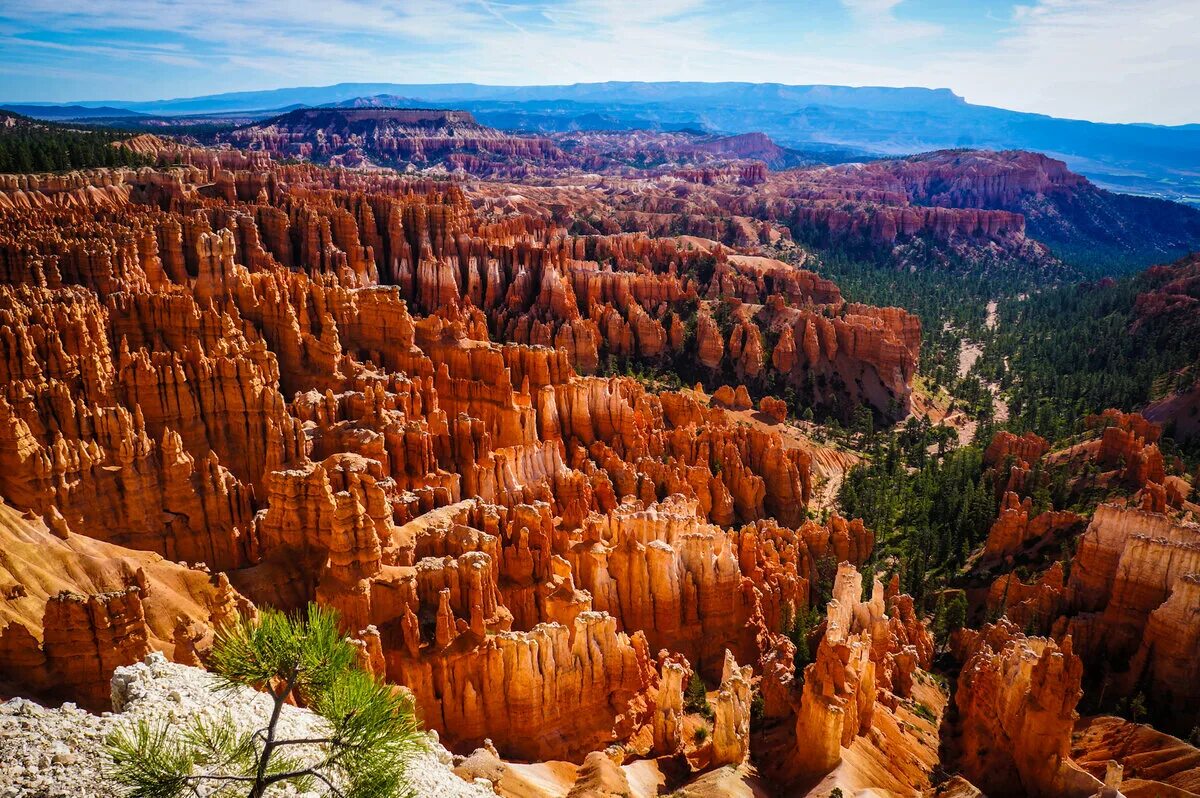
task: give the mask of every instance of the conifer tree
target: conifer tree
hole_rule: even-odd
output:
[[[214,689],[228,693],[248,687],[264,691],[271,698],[272,710],[266,726],[252,731],[242,730],[229,715],[219,721],[197,715],[181,727],[141,721],[116,733],[108,742],[109,776],[131,798],[161,798],[227,796],[262,798],[286,787],[336,798],[389,798],[403,794],[406,761],[426,744],[409,697],[358,668],[356,648],[341,634],[336,613],[310,604],[305,615],[290,616],[275,610],[263,610],[256,619],[242,618],[218,632],[207,664],[215,677]],[[311,709],[321,720],[313,734],[292,739],[279,727],[284,705],[292,702]]]

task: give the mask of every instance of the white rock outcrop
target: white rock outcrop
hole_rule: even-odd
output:
[[[104,778],[106,738],[116,729],[138,719],[181,723],[197,713],[219,717],[229,713],[244,729],[265,726],[271,706],[267,696],[245,688],[232,694],[213,692],[213,678],[202,670],[169,662],[157,651],[138,664],[117,668],[112,679],[113,705],[117,712],[94,715],[68,703],[55,710],[18,697],[0,704],[0,798],[118,798],[122,792]],[[481,784],[469,784],[452,772],[452,757],[431,732],[430,749],[414,758],[408,769],[411,791],[418,796],[435,795],[441,798],[483,798],[495,794]],[[320,720],[309,711],[285,705],[281,725],[288,737],[309,734]],[[277,790],[272,796],[304,796],[289,790]]]

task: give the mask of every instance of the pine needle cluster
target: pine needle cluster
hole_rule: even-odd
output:
[[[273,787],[288,785],[301,792],[319,791],[332,798],[391,798],[404,794],[406,762],[427,744],[409,697],[358,668],[355,647],[342,636],[336,613],[310,604],[306,614],[293,616],[267,609],[254,619],[244,617],[218,631],[207,665],[215,677],[215,690],[230,693],[249,687],[265,692],[273,702],[268,725],[252,731],[243,731],[229,714],[217,719],[196,714],[182,729],[140,721],[117,732],[109,741],[110,777],[131,798],[231,798],[238,796],[265,798]],[[315,735],[296,738],[280,737],[283,706],[290,702],[309,708],[322,720]]]

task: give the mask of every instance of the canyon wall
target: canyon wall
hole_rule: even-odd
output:
[[[667,749],[678,734],[678,667],[719,684],[717,757],[732,762],[747,758],[750,674],[762,674],[768,711],[783,717],[796,696],[780,628],[818,597],[818,562],[865,562],[874,538],[860,521],[807,519],[812,455],[803,440],[734,418],[754,401],[742,386],[727,410],[703,390],[662,390],[635,378],[602,374],[612,361],[668,368],[710,348],[708,319],[721,339],[722,360],[705,376],[715,388],[735,372],[764,375],[820,385],[820,398],[849,408],[862,401],[891,413],[906,401],[917,356],[919,325],[903,311],[846,304],[832,283],[781,261],[637,233],[574,234],[554,221],[552,194],[526,211],[496,208],[452,183],[270,163],[254,156],[173,149],[183,166],[8,179],[0,188],[0,488],[22,561],[2,574],[10,597],[0,656],[6,676],[103,706],[111,670],[157,648],[190,665],[202,662],[215,626],[257,604],[296,610],[311,600],[337,609],[371,669],[412,689],[425,722],[457,749],[490,741],[508,757],[582,761],[590,751],[656,733]],[[881,680],[903,693],[914,658],[881,666]],[[747,303],[725,313],[723,293]],[[777,333],[784,346],[770,353],[763,344]],[[907,635],[921,628],[908,605]]]
[[[966,776],[988,794],[1089,797],[1099,792],[1103,784],[1077,766],[1070,758],[1071,732],[1078,714],[1074,710],[1081,696],[1082,661],[1072,651],[1070,636],[1060,645],[1050,639],[1024,636],[1011,624],[1003,620],[980,630],[963,630],[956,640],[956,655],[963,664],[955,697],[959,726],[959,767]]]

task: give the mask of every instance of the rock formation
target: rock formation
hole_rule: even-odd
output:
[[[1028,469],[1031,464],[1041,458],[1050,448],[1049,442],[1029,431],[1022,436],[1017,436],[1007,431],[1001,430],[995,434],[984,454],[984,462],[990,466],[1001,466],[1011,458],[1013,468]]]
[[[1200,793],[1200,751],[1183,741],[1157,731],[1151,727],[1111,716],[1098,716],[1084,720],[1076,727],[1072,744],[1072,757],[1079,766],[1098,778],[1115,775],[1118,783],[1114,784],[1125,795],[1176,795],[1186,798]]]
[[[1028,497],[1023,501],[1014,493],[1008,490],[1005,494],[996,520],[989,531],[982,555],[983,561],[1000,560],[1018,553],[1024,548],[1037,544],[1082,524],[1085,518],[1073,512],[1048,510],[1036,514],[1032,513],[1032,500]]]
[[[42,628],[44,639],[40,645],[25,626],[14,622],[0,631],[0,648],[4,675],[34,691],[71,697],[86,708],[98,711],[109,705],[109,680],[116,667],[136,662],[149,653],[148,634],[139,589],[135,586],[121,592],[86,596],[63,591],[47,601]]]
[[[394,166],[443,164],[449,169],[489,175],[507,172],[521,174],[519,167],[526,159],[545,166],[566,166],[568,162],[559,147],[545,138],[509,135],[478,124],[469,112],[431,109],[353,107],[300,109],[231,132],[227,138],[236,145],[284,158],[300,157],[344,167],[358,167],[379,164]]]
[[[714,708],[715,715],[712,745],[712,765],[719,766],[728,764],[739,765],[746,759],[749,753],[750,740],[751,680],[754,672],[750,666],[740,667],[727,649],[723,669],[723,673]]]
[[[862,601],[862,577],[852,565],[843,562],[838,568],[831,601],[827,604],[824,628],[815,652],[814,661],[804,669],[802,694],[796,710],[795,745],[784,768],[791,778],[808,783],[834,769],[842,759],[843,749],[852,745],[856,737],[870,733],[878,706],[895,706],[896,696],[910,696],[914,670],[931,666],[934,645],[927,629],[913,617],[910,597],[895,596],[890,617],[886,614],[884,588],[878,577],[873,582],[870,600]]]
[[[258,603],[290,609],[312,601],[336,608],[369,669],[412,689],[426,723],[462,751],[490,740],[508,757],[581,761],[598,748],[645,738],[665,754],[683,749],[682,684],[693,668],[720,683],[715,756],[732,764],[747,759],[751,686],[762,682],[771,713],[787,714],[792,673],[780,630],[785,616],[812,603],[820,561],[865,562],[874,539],[859,521],[807,521],[811,451],[767,425],[736,423],[730,414],[751,412],[772,369],[797,385],[821,383],[812,400],[893,412],[908,398],[920,334],[916,318],[900,311],[846,304],[833,284],[792,264],[623,227],[615,204],[592,233],[571,223],[563,208],[616,200],[536,188],[519,205],[491,194],[499,187],[272,163],[260,154],[186,148],[143,137],[130,146],[181,165],[0,180],[0,518],[12,566],[4,566],[0,668],[41,694],[51,688],[100,708],[112,670],[156,648],[187,664],[202,663],[215,626]],[[374,125],[395,157],[439,159],[471,169],[470,147],[516,163],[562,155],[552,143],[486,134],[451,145],[424,128],[469,129],[463,116],[338,111],[321,158],[355,157],[354,124]],[[697,355],[718,387],[730,372],[746,376],[718,393],[728,411],[689,391],[654,391],[633,378],[595,375],[615,362],[662,366]],[[250,132],[268,149],[293,146],[278,122]],[[717,296],[725,292],[741,301],[732,328]],[[730,186],[762,180],[761,170],[738,167]],[[729,142],[733,156],[765,150],[763,142]],[[423,131],[388,140],[382,122]],[[796,345],[769,352],[775,333]],[[769,228],[740,223],[738,237]],[[762,403],[779,420],[787,408]]]
[[[1185,654],[1200,632],[1200,526],[1175,521],[1171,517],[1134,508],[1100,505],[1080,541],[1067,586],[1068,628],[1077,641],[1081,656],[1098,666],[1107,662],[1116,676],[1116,691],[1127,694],[1143,688],[1162,714],[1186,726],[1200,704],[1195,675],[1195,658]],[[1115,664],[1129,662],[1127,671]]]
[[[1067,639],[1083,666],[1089,707],[1111,712],[1132,704],[1158,727],[1182,735],[1189,733],[1200,705],[1192,650],[1200,634],[1200,538],[1193,516],[1190,481],[1178,473],[1182,463],[1166,463],[1158,444],[1162,429],[1139,414],[1109,410],[1085,419],[1087,431],[1064,449],[1050,452],[1044,442],[998,433],[984,458],[997,468],[994,483],[1006,493],[974,573],[992,580],[985,593],[974,594],[978,615],[1006,619],[1029,634],[1049,635],[1062,647]],[[1031,498],[1021,500],[1014,490],[1029,496],[1054,484],[1056,493],[1085,511],[1102,494],[1080,534],[1085,519],[1072,512],[1048,510],[1033,516]],[[1103,769],[1092,767],[1092,775],[1104,779]]]
[[[1077,766],[1070,758],[1071,735],[1081,691],[1082,663],[1072,650],[1070,636],[1060,645],[1047,638],[1026,638],[1013,625],[1002,620],[979,631],[965,630],[956,640],[956,654],[963,663],[955,699],[959,715],[961,752],[957,764],[965,775],[988,794],[1018,794],[1034,796],[1093,796],[1104,785]]]
[[[211,644],[212,629],[239,612],[253,612],[252,606],[232,588],[225,576],[167,561],[156,554],[131,550],[74,532],[59,515],[42,520],[23,517],[7,506],[0,506],[0,545],[6,556],[0,567],[0,590],[7,599],[0,608],[0,674],[34,694],[76,700],[89,707],[102,708],[108,703],[107,683],[115,667],[138,659],[151,648],[178,652],[181,659],[193,658]]]

